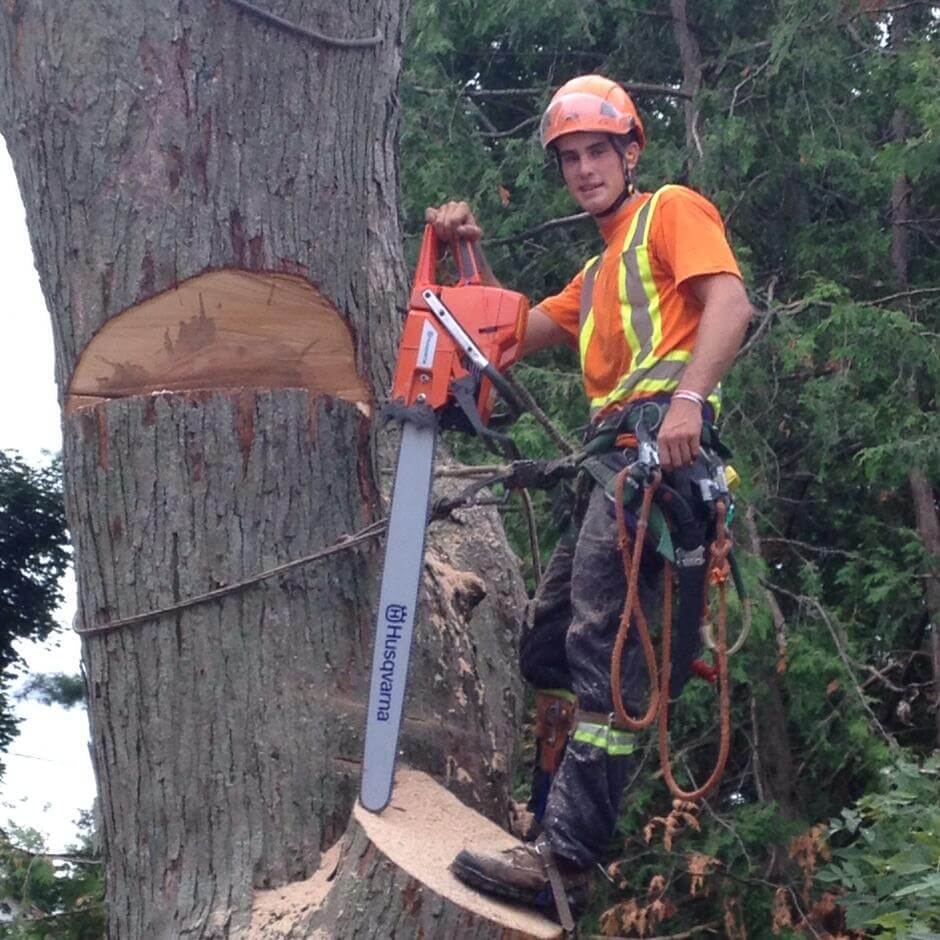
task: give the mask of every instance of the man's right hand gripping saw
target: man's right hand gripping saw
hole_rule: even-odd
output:
[[[665,186],[652,193],[637,191],[634,174],[646,140],[642,122],[630,97],[619,85],[599,75],[575,77],[556,92],[541,122],[541,143],[551,153],[574,201],[593,216],[605,245],[601,254],[587,262],[561,292],[540,302],[530,313],[522,354],[565,343],[579,352],[593,430],[615,428],[621,433],[620,446],[601,457],[606,472],[613,476],[636,459],[636,451],[622,445],[642,421],[656,438],[665,480],[685,506],[685,530],[677,540],[677,564],[703,580],[708,519],[696,490],[702,435],[721,409],[718,385],[737,353],[752,312],[718,212],[704,197],[682,186]],[[605,852],[614,833],[622,791],[633,770],[634,736],[612,721],[610,662],[626,590],[613,503],[602,486],[593,486],[576,536],[562,539],[536,592],[519,652],[523,677],[541,691],[540,710],[559,720],[539,722],[543,733],[556,738],[538,743],[543,758],[542,833],[537,844],[499,853],[466,849],[451,863],[453,872],[475,888],[556,912],[566,929],[587,901],[590,871]],[[621,663],[621,694],[629,714],[640,714],[646,693],[644,660],[635,629],[631,628]],[[482,231],[466,202],[450,202],[426,212],[440,238],[480,240]],[[652,549],[644,553],[640,573],[640,600],[648,618],[658,591],[661,561]],[[695,637],[674,666],[671,696],[680,692],[695,652]],[[558,747],[557,734],[573,721],[573,731],[564,749]],[[569,705],[577,697],[577,719]],[[498,283],[487,265],[486,277]]]

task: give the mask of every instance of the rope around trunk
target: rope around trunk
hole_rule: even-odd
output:
[[[373,538],[385,531],[388,523],[387,518],[383,518],[351,535],[344,535],[335,543],[318,551],[264,571],[250,577],[177,603],[128,617],[89,627],[74,628],[75,632],[83,636],[98,635],[135,625],[233,594],[255,584],[303,565],[317,561],[340,552],[345,551]]]
[[[387,529],[388,521],[387,516],[349,535],[345,534],[331,545],[225,586],[163,607],[89,627],[74,627],[74,632],[84,636],[100,635],[133,626],[225,597],[303,565],[310,564],[355,547],[380,535]],[[523,505],[537,579],[541,580],[541,566],[534,512],[528,492],[520,488]],[[433,507],[429,522],[445,518],[455,509],[472,508],[476,504],[459,497],[452,500],[441,500]],[[485,472],[504,470],[500,465],[491,467],[441,468],[449,472],[435,474],[443,476],[478,476]]]

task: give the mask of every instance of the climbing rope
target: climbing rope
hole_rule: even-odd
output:
[[[619,473],[615,481],[614,497],[618,537],[627,584],[627,594],[616,637],[611,662],[611,688],[614,713],[620,723],[629,730],[638,731],[649,727],[656,718],[660,695],[656,659],[646,618],[639,600],[639,568],[653,498],[661,480],[661,473],[656,471],[649,485],[645,487],[637,525],[636,543],[631,556],[629,534],[626,523],[623,490],[631,468],[627,467]],[[622,651],[634,618],[643,649],[649,680],[649,701],[646,713],[637,720],[626,713],[622,697],[621,680]]]
[[[335,544],[212,591],[160,608],[106,623],[87,627],[74,627],[75,632],[83,636],[99,635],[146,622],[227,596],[300,566],[308,564],[354,547],[381,534],[387,527],[387,518],[383,518],[350,535],[343,534]]]
[[[732,545],[726,526],[727,506],[720,499],[717,503],[717,523],[716,536],[711,545],[708,578],[708,583],[718,589],[717,641],[715,653],[718,663],[719,711],[720,724],[719,751],[715,766],[705,783],[690,792],[679,787],[672,773],[668,736],[669,682],[671,667],[671,618],[667,619],[664,612],[663,635],[663,664],[661,676],[661,702],[658,732],[659,753],[663,776],[670,791],[675,798],[692,802],[704,798],[719,782],[726,766],[730,744],[730,698],[728,674],[727,626],[727,581],[730,576],[729,556]],[[672,567],[667,564],[666,591],[671,595]]]
[[[669,693],[671,671],[673,570],[671,564],[665,563],[663,607],[662,662],[658,669],[646,618],[639,599],[639,570],[653,499],[662,479],[661,471],[656,470],[644,488],[632,553],[624,506],[624,489],[632,468],[626,467],[615,478],[614,497],[619,546],[622,554],[627,585],[627,594],[611,658],[611,689],[614,714],[619,724],[633,732],[648,728],[658,717],[659,755],[664,778],[674,798],[690,801],[702,800],[721,780],[727,761],[730,742],[730,700],[727,663],[727,581],[731,574],[729,558],[732,545],[726,526],[727,508],[723,500],[717,500],[716,538],[711,542],[707,582],[718,590],[717,642],[714,647],[718,665],[720,729],[719,752],[715,767],[703,785],[692,791],[683,791],[672,774],[668,737]],[[623,702],[621,684],[621,665],[623,649],[633,622],[642,644],[650,686],[650,699],[645,714],[638,719],[628,715]]]
[[[161,607],[101,624],[73,628],[75,632],[83,636],[101,635],[141,624],[231,595],[299,567],[317,562],[341,552],[349,550],[384,533],[389,521],[384,517],[351,534],[343,534],[332,544],[316,551],[219,588]],[[432,509],[431,520],[438,520],[448,517],[453,510],[489,505],[501,505],[504,500],[473,500],[477,488],[472,488],[456,498],[439,500]],[[527,489],[518,488],[523,504],[537,579],[541,581],[541,567],[534,511]],[[478,476],[480,472],[505,471],[506,467],[486,467],[447,468],[450,472],[438,474],[442,476]],[[485,480],[480,486],[487,485]]]

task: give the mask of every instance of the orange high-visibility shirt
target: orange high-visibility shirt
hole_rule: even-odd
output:
[[[590,260],[562,291],[536,305],[569,335],[580,352],[584,382],[593,417],[631,402],[659,394],[669,394],[677,388],[694,346],[703,308],[687,283],[693,277],[726,272],[741,277],[718,211],[707,199],[686,187],[670,185],[631,200],[600,226],[606,245],[604,253]],[[717,390],[709,397],[717,413],[719,402]]]

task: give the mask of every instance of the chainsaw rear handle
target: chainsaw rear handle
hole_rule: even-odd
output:
[[[457,239],[451,246],[457,267],[457,285],[479,285],[483,283],[483,262],[477,243],[466,239]],[[425,228],[417,265],[414,284],[421,287],[436,283],[436,265],[443,252],[445,245],[441,243],[433,226],[428,224]]]
[[[459,238],[452,246],[457,266],[458,280],[459,285],[483,284],[483,261],[477,242]]]

